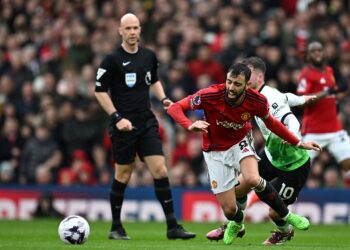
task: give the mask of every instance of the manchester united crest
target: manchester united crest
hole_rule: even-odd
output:
[[[217,188],[217,184],[218,186],[217,181],[213,180],[212,180],[211,183],[211,185],[213,189]]]
[[[245,112],[241,115],[241,119],[244,121],[245,121],[249,120],[251,116],[250,113],[246,112]]]

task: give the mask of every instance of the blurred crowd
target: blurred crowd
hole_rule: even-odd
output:
[[[267,65],[267,83],[283,92],[295,93],[297,84],[296,80],[303,65],[305,47],[309,41],[317,39],[323,43],[328,63],[350,84],[350,20],[349,1],[335,0],[180,0],[173,1],[159,0],[17,0],[0,0],[0,183],[28,184],[93,185],[109,185],[113,174],[113,162],[107,128],[108,117],[96,102],[94,95],[96,69],[104,56],[121,43],[118,29],[120,17],[129,11],[137,15],[142,25],[142,46],[154,49],[160,62],[159,75],[167,94],[174,102],[201,88],[225,81],[225,72],[232,63],[248,56],[258,56],[264,59]],[[189,133],[174,124],[156,100],[152,99],[153,109],[158,117],[172,184],[176,186],[188,186],[207,185],[207,176],[201,151],[201,138],[199,134]],[[326,187],[330,188],[350,186],[349,181],[329,154],[325,150],[314,163],[307,186],[311,188]],[[134,186],[153,184],[152,176],[138,160],[129,185]],[[339,101],[339,114],[346,130],[350,132],[350,96],[346,97]],[[264,146],[260,132],[255,130],[255,144],[258,151]],[[191,117],[196,120],[203,115],[199,112],[192,112]],[[302,108],[294,110],[299,119],[302,115]]]

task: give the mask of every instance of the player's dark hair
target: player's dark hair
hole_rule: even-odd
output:
[[[230,75],[231,76],[235,77],[242,74],[245,76],[245,80],[248,81],[250,79],[251,73],[251,72],[248,66],[242,63],[235,63],[229,68],[228,72]]]
[[[257,57],[250,57],[242,60],[242,63],[246,65],[250,65],[255,69],[260,70],[264,75],[266,71],[266,65],[264,61],[261,58]]]

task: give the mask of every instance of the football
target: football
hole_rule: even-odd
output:
[[[71,215],[62,220],[59,225],[58,229],[58,233],[60,238],[64,243],[69,244],[81,244],[85,243],[89,236],[90,231],[90,227],[88,223],[83,217],[75,215]]]

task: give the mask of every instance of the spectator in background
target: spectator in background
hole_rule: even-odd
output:
[[[14,117],[7,117],[4,122],[3,128],[0,134],[0,169],[1,173],[0,179],[0,183],[8,183],[17,181],[18,177],[18,171],[21,154],[22,147],[24,142],[20,136],[18,120]]]
[[[102,146],[98,145],[95,145],[93,149],[93,155],[92,153],[95,169],[95,175],[97,179],[99,184],[106,185],[110,185],[111,181],[112,181],[113,173],[112,168],[108,161],[106,152]]]
[[[334,166],[329,166],[325,171],[323,175],[323,182],[324,180],[323,186],[326,188],[338,188],[342,187],[342,185],[340,181],[340,177],[341,173],[340,173],[339,169]]]
[[[87,154],[82,150],[75,150],[72,154],[72,159],[71,157],[70,165],[59,170],[58,177],[58,183],[62,185],[68,186],[73,185],[91,185],[96,184],[95,170]]]
[[[41,194],[38,200],[37,206],[32,216],[35,218],[46,218],[57,219],[62,218],[65,216],[61,213],[54,207],[53,202],[53,195],[49,192],[45,192]]]
[[[73,39],[72,44],[69,49],[68,52],[67,62],[65,62],[78,72],[80,72],[84,65],[88,64],[92,62],[93,56],[90,45],[88,42],[88,35],[86,27],[82,24],[77,21],[73,22]]]
[[[62,126],[61,133],[62,145],[64,149],[64,154],[65,162],[67,162],[72,158],[74,150],[80,150],[84,151],[87,155],[91,156],[92,154],[93,147],[98,144],[102,135],[102,129],[96,122],[92,120],[91,113],[89,109],[91,103],[87,100],[83,100],[72,106],[75,106],[74,113],[74,117],[65,122]]]
[[[21,117],[28,117],[28,118],[36,114],[39,110],[39,101],[33,90],[33,86],[32,82],[26,81],[22,85],[21,89],[21,93],[20,97],[16,100],[15,105],[16,105],[16,109]]]
[[[326,65],[323,46],[320,42],[314,41],[307,46],[306,57],[308,64],[303,69],[299,78],[298,93],[303,95],[308,94],[313,94],[317,96],[315,100],[311,101],[310,104],[305,107],[302,124],[302,133],[304,140],[314,140],[319,142],[322,147],[327,149],[335,158],[350,178],[350,138],[348,134],[343,128],[342,124],[338,117],[337,107],[336,103],[337,97],[347,90],[347,83],[342,79],[336,79],[333,69],[330,66]],[[320,154],[317,152],[309,152],[312,161]]]
[[[58,144],[54,141],[48,128],[44,123],[42,123],[37,125],[35,129],[35,136],[28,140],[24,146],[23,151],[21,157],[21,162],[19,168],[19,180],[21,184],[32,184],[36,183],[36,176],[40,177],[40,174],[50,174],[51,176],[49,182],[54,182],[54,178],[57,173],[57,168],[61,165],[62,156],[61,152],[58,147]],[[42,170],[46,168],[46,171]]]
[[[220,63],[214,60],[212,54],[208,45],[203,45],[199,47],[196,58],[193,60],[189,62],[189,73],[191,76],[193,80],[193,82],[197,82],[199,77],[202,75],[207,75],[212,81],[212,83],[220,83],[224,82],[224,74],[225,76],[224,70]]]
[[[16,88],[13,83],[11,78],[10,75],[5,74],[1,76],[0,77],[0,96],[1,100],[3,103],[7,103],[14,102],[17,96],[18,96],[17,94],[19,90],[17,89]]]

